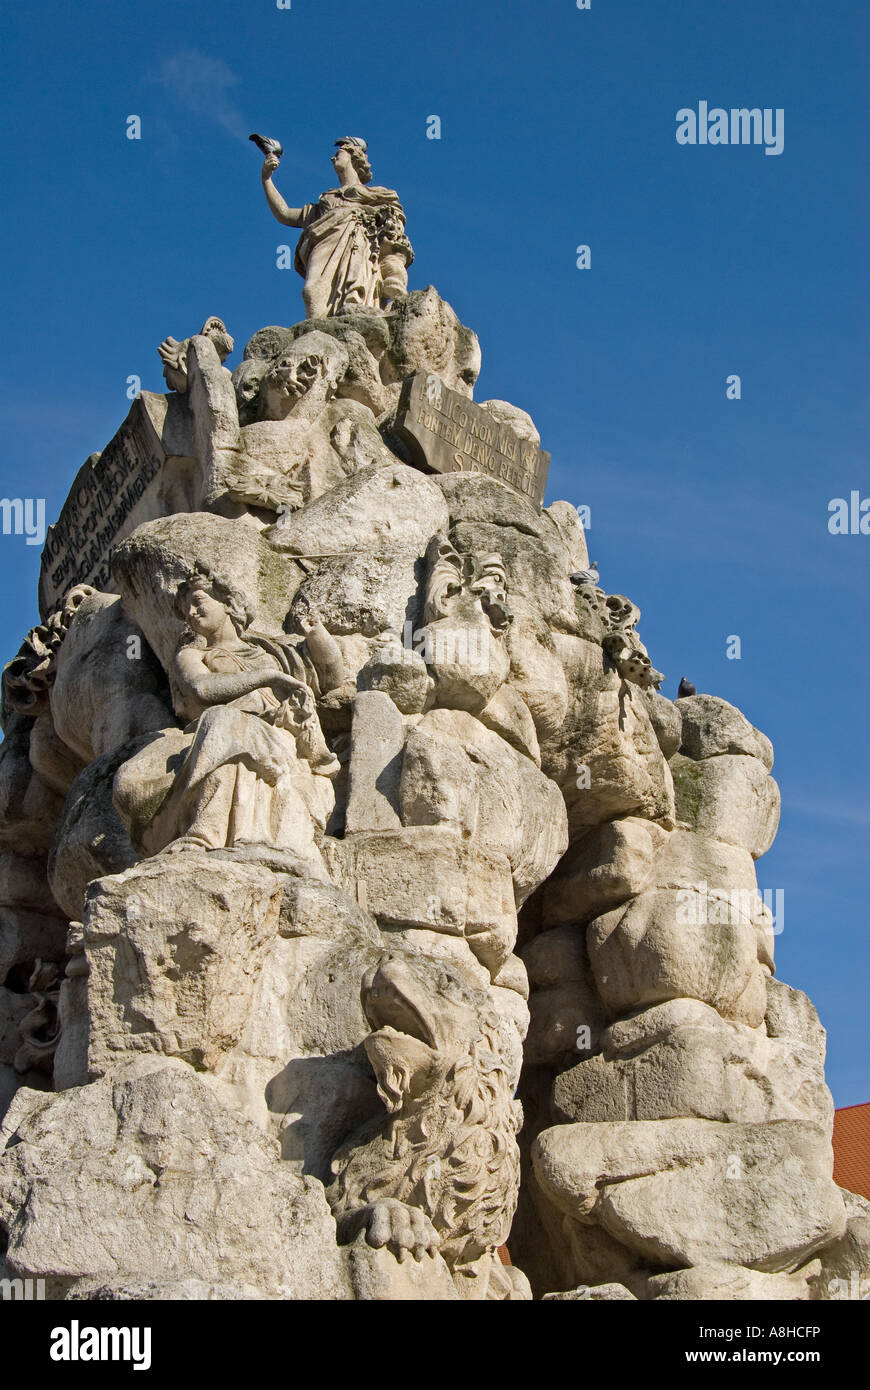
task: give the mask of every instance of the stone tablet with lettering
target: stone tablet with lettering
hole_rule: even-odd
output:
[[[427,471],[441,472],[462,471],[485,473],[539,506],[543,503],[550,455],[532,442],[524,439],[482,407],[448,387],[434,373],[418,372],[404,383],[395,419],[388,428],[408,449],[412,463]]]
[[[113,544],[127,537],[140,523],[180,511],[196,510],[200,504],[193,436],[186,398],[141,391],[121,428],[101,453],[92,454],[79,470],[56,523],[48,528],[41,559],[39,586],[40,613],[43,619],[75,584],[87,583],[104,590],[109,582],[108,554]]]

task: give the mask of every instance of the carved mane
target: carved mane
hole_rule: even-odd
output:
[[[516,1205],[519,1181],[519,1152],[515,1137],[522,1122],[521,1106],[513,1099],[508,1067],[500,1052],[499,1019],[489,1010],[481,1019],[480,1033],[464,1053],[448,1063],[445,1073],[426,1095],[392,1116],[378,1121],[378,1129],[366,1144],[363,1131],[338,1153],[332,1167],[337,1176],[328,1194],[337,1215],[390,1196],[425,1211],[442,1238],[441,1253],[454,1271],[505,1242]]]

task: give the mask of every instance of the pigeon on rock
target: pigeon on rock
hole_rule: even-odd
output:
[[[570,575],[571,582],[578,586],[587,585],[597,586],[599,582],[599,571],[597,563],[593,561],[588,569],[578,571]]]
[[[283,147],[279,141],[252,132],[249,137],[250,141],[254,142],[266,158],[268,155],[274,155],[280,158],[283,154]]]
[[[690,682],[684,675],[681,679],[676,698],[678,699],[690,697],[696,695],[697,691],[695,685]]]

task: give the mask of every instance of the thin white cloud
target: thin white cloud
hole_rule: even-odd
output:
[[[248,128],[230,93],[239,83],[239,78],[223,60],[210,57],[197,50],[185,50],[164,58],[157,80],[167,88],[179,103],[198,116],[215,121],[236,139],[246,140]]]

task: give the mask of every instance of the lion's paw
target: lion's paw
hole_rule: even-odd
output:
[[[426,1254],[435,1255],[440,1245],[440,1237],[425,1213],[396,1199],[386,1198],[372,1204],[366,1209],[365,1230],[367,1243],[375,1248],[387,1248],[401,1262],[410,1252],[419,1262]]]

